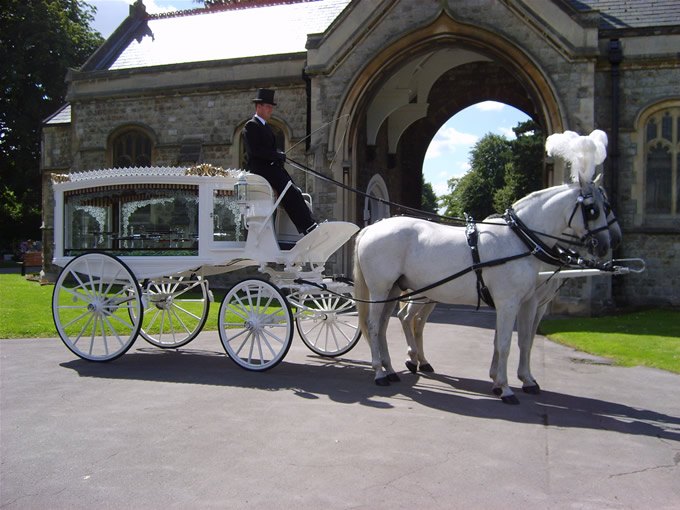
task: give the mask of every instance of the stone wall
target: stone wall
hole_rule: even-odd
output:
[[[176,165],[185,138],[202,139],[202,161],[227,168],[238,166],[239,130],[253,112],[251,99],[257,86],[276,88],[275,122],[287,133],[291,158],[339,180],[349,167],[348,182],[364,190],[373,173],[381,173],[394,200],[414,206],[419,185],[408,172],[424,153],[421,146],[447,116],[446,109],[480,98],[511,102],[545,123],[546,130],[572,129],[586,134],[596,127],[611,133],[610,72],[606,54],[607,40],[597,40],[597,15],[569,13],[556,2],[537,2],[527,9],[526,2],[401,0],[353,3],[329,33],[309,39],[307,58],[266,58],[261,61],[195,63],[155,69],[89,75],[74,73],[70,85],[72,125],[46,127],[43,145],[45,240],[51,235],[51,171],[80,170],[110,166],[109,139],[121,126],[138,125],[151,132],[155,141],[154,165]],[[612,278],[580,278],[566,282],[556,306],[570,312],[593,313],[615,306],[638,306],[654,303],[678,305],[678,230],[667,229],[653,234],[634,228],[637,199],[633,186],[641,168],[636,168],[638,116],[650,104],[678,96],[680,69],[676,57],[658,58],[629,53],[624,43],[624,60],[621,66],[621,130],[616,211],[623,228],[623,247],[616,256],[642,257],[648,261],[647,273]],[[385,128],[378,133],[376,146],[366,146],[366,107],[382,83],[406,60],[416,58],[429,48],[448,44],[483,50],[494,63],[457,68],[434,89],[439,97],[449,87],[462,87],[453,101],[431,101],[427,118],[407,130],[396,155],[388,155]],[[331,184],[291,168],[296,183],[312,194],[318,219],[336,219],[342,214],[361,220],[364,197],[347,194],[347,204],[341,204],[343,193]],[[344,126],[336,117],[344,111],[351,113],[346,153],[335,145]],[[487,80],[475,85],[474,69],[483,69]],[[520,76],[525,88],[502,85],[493,82],[511,83]],[[308,101],[303,67],[310,81],[311,105]],[[311,134],[307,150],[307,115],[311,115]],[[644,51],[653,54],[655,45],[649,44]]]
[[[642,232],[624,232],[625,243],[620,254],[621,258],[643,258],[646,263],[646,271],[640,274],[631,274],[615,278],[613,292],[617,306],[625,308],[634,307],[669,306],[680,307],[680,237],[677,233],[657,234]]]

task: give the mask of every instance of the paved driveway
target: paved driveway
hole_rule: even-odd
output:
[[[139,340],[127,355],[112,363],[96,364],[77,359],[56,339],[0,340],[0,509],[142,508],[370,509],[471,508],[680,508],[680,376],[650,369],[613,367],[604,361],[537,338],[533,360],[534,373],[544,390],[538,397],[519,393],[521,406],[507,406],[489,394],[488,366],[491,355],[493,313],[438,309],[426,330],[426,351],[437,372],[429,377],[403,373],[402,382],[383,389],[373,385],[367,345],[363,341],[343,359],[327,360],[311,354],[297,337],[284,363],[266,373],[245,372],[225,357],[216,332],[206,332],[180,351],[161,351]],[[406,344],[395,319],[389,328],[393,358],[402,368]],[[513,347],[510,367],[516,367],[516,351]]]

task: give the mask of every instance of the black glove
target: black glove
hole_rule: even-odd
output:
[[[284,163],[286,162],[286,155],[285,153],[281,151],[277,151],[276,154],[277,161]]]

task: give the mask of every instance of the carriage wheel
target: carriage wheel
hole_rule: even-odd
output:
[[[249,279],[236,284],[225,296],[220,308],[218,328],[221,341],[227,353],[232,360],[245,369],[256,371],[262,371],[272,368],[281,362],[290,348],[294,331],[292,324],[293,319],[289,304],[277,287],[265,280]]]
[[[141,327],[142,305],[140,288],[130,269],[121,261],[115,257],[102,253],[86,253],[75,258],[68,263],[61,272],[55,284],[52,301],[53,318],[58,333],[65,345],[77,356],[92,361],[110,361],[122,355],[130,348],[137,336]]]
[[[141,336],[151,344],[160,348],[177,348],[187,344],[200,333],[208,317],[210,301],[207,280],[199,278],[169,277],[165,277],[149,281],[144,288],[144,309]]]
[[[308,348],[320,356],[334,357],[342,355],[350,351],[357,343],[361,335],[358,323],[358,315],[354,300],[350,294],[340,295],[324,291],[320,292],[302,294],[298,300],[293,300],[300,304],[296,318],[296,325],[301,338]]]

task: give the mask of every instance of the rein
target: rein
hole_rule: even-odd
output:
[[[465,224],[468,243],[472,252],[473,264],[458,272],[422,288],[393,298],[373,301],[353,298],[354,302],[382,304],[398,301],[407,301],[411,298],[463,276],[474,270],[477,276],[477,287],[479,299],[493,307],[493,301],[482,277],[482,269],[500,265],[532,255],[543,262],[557,267],[555,274],[565,267],[578,268],[591,268],[606,271],[613,271],[611,264],[602,264],[582,258],[576,252],[557,246],[549,247],[539,236],[547,237],[567,244],[584,246],[586,240],[595,241],[593,235],[608,228],[618,221],[615,217],[604,226],[592,231],[588,230],[587,234],[581,238],[568,234],[562,235],[579,241],[580,242],[531,230],[522,221],[512,208],[508,208],[502,216],[506,223],[531,251],[480,263],[477,247],[477,235],[476,224],[469,216],[464,219],[440,215],[413,208],[379,198],[328,177],[290,158],[286,161],[293,166],[341,188],[384,204],[429,217],[457,223]],[[595,218],[599,211],[583,203],[586,198],[580,194],[569,219],[569,227],[577,210],[581,208],[586,229],[588,224],[588,214]],[[341,295],[329,289],[327,285],[303,279],[298,277],[293,283],[311,286],[332,294]],[[497,225],[498,223],[481,221],[476,223]],[[348,283],[354,283],[348,278],[342,278]]]
[[[460,277],[472,271],[480,270],[486,267],[490,267],[504,264],[511,261],[530,256],[531,252],[522,253],[506,257],[485,262],[475,263],[456,273],[420,289],[404,294],[397,297],[383,300],[364,300],[353,298],[354,302],[369,303],[386,303],[398,301],[405,301],[412,297],[442,285]],[[335,294],[341,295],[329,290],[326,285],[315,282],[302,279],[295,279],[293,283],[300,284],[310,285],[325,291]]]
[[[298,169],[341,188],[359,195],[389,206],[409,212],[419,217],[424,217],[434,220],[439,220],[443,222],[457,224],[463,226],[467,225],[467,219],[442,215],[421,210],[383,199],[369,194],[358,189],[335,180],[327,176],[292,159],[289,158],[285,161]],[[562,237],[552,235],[534,231],[534,233],[569,245],[584,246],[583,239],[570,234],[562,234]],[[498,225],[497,223],[485,221],[476,221],[476,224],[483,224]],[[618,221],[615,217],[608,224],[607,228]],[[570,223],[576,210],[575,206]],[[598,232],[603,229],[598,229],[592,233]]]
[[[535,256],[541,261],[551,265],[563,266],[565,262],[558,250],[550,247],[540,239],[539,235],[543,235],[536,232],[528,228],[516,214],[513,208],[508,208],[503,216],[503,218],[511,229],[519,238],[531,251],[530,253]]]

